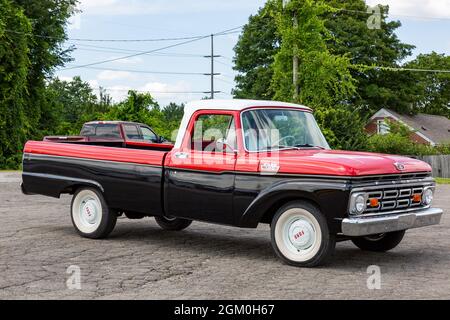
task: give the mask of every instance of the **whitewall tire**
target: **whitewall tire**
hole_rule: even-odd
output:
[[[109,209],[103,196],[100,192],[93,188],[79,188],[73,197],[71,205],[71,214],[72,222],[77,232],[84,237],[94,239],[99,239],[107,237],[111,233],[115,226],[117,221],[117,215]]]
[[[271,226],[271,235],[272,245],[275,252],[285,263],[296,266],[303,267],[314,267],[323,264],[333,254],[335,247],[335,236],[330,234],[326,220],[318,208],[307,202],[301,201],[295,201],[287,204],[278,210],[273,219]]]

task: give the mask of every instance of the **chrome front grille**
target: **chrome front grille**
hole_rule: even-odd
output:
[[[414,186],[410,187],[391,187],[381,190],[375,190],[367,191],[367,208],[364,213],[373,213],[408,209],[424,207],[421,201],[415,201],[414,199],[415,195],[420,195],[420,199],[422,198],[424,190],[424,186]],[[374,201],[373,199],[378,200],[378,206],[372,206]]]

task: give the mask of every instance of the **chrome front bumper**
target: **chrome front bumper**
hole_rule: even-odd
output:
[[[401,214],[386,215],[380,216],[366,217],[362,216],[358,217],[344,219],[342,222],[342,233],[347,236],[363,236],[398,231],[434,225],[436,225],[440,223],[443,212],[443,210],[438,208],[430,208],[423,210]]]

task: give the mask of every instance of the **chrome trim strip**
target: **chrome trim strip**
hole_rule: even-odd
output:
[[[373,190],[377,190],[384,191],[379,189],[403,188],[406,187],[410,187],[423,188],[428,186],[433,187],[435,187],[435,182],[431,181],[417,180],[417,182],[413,182],[409,180],[404,183],[397,181],[393,181],[393,183],[391,184],[381,185],[362,187],[360,187],[352,189],[352,193],[355,192],[361,192]]]
[[[370,218],[365,217],[351,218],[347,218],[342,221],[342,234],[348,236],[364,236],[371,235],[417,228],[439,224],[443,214],[443,210],[438,208],[430,208],[412,213],[384,216],[378,216]]]
[[[97,182],[92,180],[82,179],[70,177],[55,175],[49,174],[33,173],[27,172],[23,172],[22,175],[40,178],[58,180],[70,181],[83,183],[93,185],[97,187],[104,193],[104,189],[101,184]]]
[[[162,168],[162,166],[146,164],[142,164],[130,162],[120,161],[103,160],[86,158],[82,157],[69,157],[65,156],[49,155],[39,154],[28,153],[24,154],[24,159],[27,160],[41,160],[56,161],[60,159],[75,160],[89,161],[102,163],[123,164],[127,164],[129,165],[140,166],[158,168]]]

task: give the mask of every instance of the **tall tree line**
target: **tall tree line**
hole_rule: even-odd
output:
[[[304,103],[314,108],[318,119],[328,139],[335,148],[353,149],[364,149],[367,142],[363,127],[367,118],[382,107],[387,107],[401,113],[413,114],[421,112],[450,116],[450,74],[401,71],[396,71],[375,67],[430,69],[450,70],[449,57],[442,54],[432,53],[420,56],[408,63],[404,63],[405,59],[411,56],[414,46],[400,41],[395,32],[402,24],[398,21],[388,21],[389,7],[381,7],[380,28],[369,28],[367,23],[369,15],[364,0],[290,0],[287,5],[281,0],[268,0],[265,6],[249,19],[235,47],[235,69],[238,73],[234,93],[236,98],[279,99]],[[298,81],[300,89],[298,96],[294,95],[292,59],[295,54],[299,59],[299,72]],[[298,22],[295,27],[292,20],[295,15]]]

